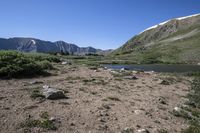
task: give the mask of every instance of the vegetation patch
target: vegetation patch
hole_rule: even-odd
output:
[[[32,128],[37,127],[49,130],[57,130],[57,128],[54,122],[50,120],[49,121],[49,116],[47,112],[42,112],[40,115],[41,118],[39,119],[33,119],[33,117],[30,117],[25,120],[25,121],[20,124],[20,127],[25,128]]]
[[[38,75],[42,75],[47,74],[47,70],[52,69],[53,69],[51,62],[57,62],[59,61],[58,58],[54,57],[50,55],[44,54],[33,54],[23,53],[15,51],[0,51],[0,78],[13,78],[26,77],[30,77]]]
[[[186,107],[182,107],[179,112],[174,112],[174,115],[178,117],[182,117],[186,119],[188,121],[189,125],[189,127],[183,131],[181,132],[184,133],[199,133],[200,131],[200,77],[195,77],[195,78],[192,83],[191,87],[191,91],[188,96],[189,101],[186,103],[187,105]]]
[[[30,97],[34,99],[39,98],[44,98],[44,94],[43,96],[41,92],[40,93],[40,88],[38,87],[34,88],[31,90],[31,92]]]

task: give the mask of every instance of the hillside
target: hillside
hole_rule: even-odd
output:
[[[132,38],[119,48],[112,53],[111,56],[117,59],[126,60],[130,60],[136,63],[195,63],[200,62],[200,14],[193,15],[179,18],[172,19],[167,21],[151,27],[145,30]]]
[[[0,38],[0,50],[16,50],[24,52],[38,52],[47,53],[62,52],[66,53],[66,52],[75,54],[82,55],[90,53],[97,54],[106,54],[111,51],[105,51],[100,49],[96,49],[92,47],[80,47],[74,44],[67,43],[63,41],[49,42],[51,41],[45,41],[33,38],[12,38],[6,39]]]

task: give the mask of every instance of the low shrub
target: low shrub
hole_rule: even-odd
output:
[[[47,73],[46,70],[54,68],[53,67],[51,63],[52,62],[56,62],[58,61],[56,57],[51,57],[53,56],[43,54],[39,54],[35,53],[36,54],[31,54],[23,53],[15,51],[0,51],[0,78],[15,78],[27,76],[43,75],[43,74]],[[45,56],[42,56],[43,55]]]

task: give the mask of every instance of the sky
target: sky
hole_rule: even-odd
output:
[[[104,49],[114,49],[119,47],[131,38],[147,28],[169,19],[190,15],[200,13],[200,0],[0,0],[0,38],[25,37],[31,37],[43,40],[54,41],[62,40],[67,42],[76,44],[81,47],[88,46]]]

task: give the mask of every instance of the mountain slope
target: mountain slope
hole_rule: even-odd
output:
[[[106,54],[111,51],[106,51],[98,49],[96,49],[92,47],[78,47],[77,45],[64,42],[65,41],[59,41],[55,42],[45,41],[37,39],[31,38],[12,38],[6,39],[0,38],[0,49],[3,50],[16,50],[24,52],[40,52],[47,53],[62,52],[67,53],[65,52],[81,55],[90,53],[97,54]]]
[[[145,30],[138,35],[137,35],[132,38],[121,47],[113,52],[111,55],[118,57],[120,59],[127,59],[132,60],[138,63],[193,63],[200,62],[200,14],[199,14],[194,15],[180,18],[172,19],[149,28]]]

